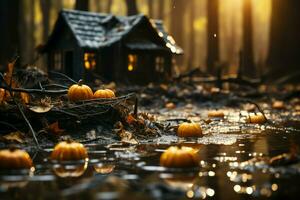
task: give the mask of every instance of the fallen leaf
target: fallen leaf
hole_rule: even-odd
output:
[[[132,115],[133,114],[129,114],[127,117],[126,122],[129,124],[131,124],[137,121],[136,120]]]
[[[117,122],[115,125],[115,127],[114,131],[120,138],[122,142],[130,144],[138,144],[138,141],[136,140],[131,132],[124,130],[124,126],[123,125],[121,122]]]
[[[64,131],[64,130],[59,128],[59,125],[57,120],[56,122],[55,122],[51,124],[47,127],[47,131],[55,135],[61,135]]]
[[[20,94],[21,100],[24,104],[28,104],[30,101],[30,95],[27,93],[21,92]]]
[[[12,132],[6,135],[0,137],[0,140],[4,142],[9,142],[24,143],[25,136],[24,133],[23,133],[19,131],[14,131],[16,132]]]
[[[28,107],[29,109],[30,110],[36,113],[45,113],[49,111],[53,108],[53,105],[47,105],[49,106],[42,105],[38,105],[36,106],[32,106]]]

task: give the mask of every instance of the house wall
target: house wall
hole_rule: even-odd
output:
[[[71,72],[68,76],[77,81],[82,78],[83,72],[84,72],[83,65],[83,51],[82,49],[78,47],[77,42],[68,28],[64,28],[67,26],[63,26],[61,32],[52,38],[53,39],[47,49],[47,53],[48,61],[47,66],[48,64],[48,70],[53,70],[53,68],[52,57],[55,52],[60,52],[62,55],[62,64],[63,66],[61,71],[60,72],[64,73]],[[72,69],[68,70],[66,69],[65,62],[65,54],[68,50],[73,52],[72,65]]]

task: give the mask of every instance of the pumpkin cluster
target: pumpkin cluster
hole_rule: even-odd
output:
[[[31,158],[29,154],[25,151],[18,149],[2,149],[4,150],[0,150],[0,169],[8,169],[6,170],[15,169],[29,169],[33,166]]]
[[[108,89],[100,89],[93,93],[92,89],[87,85],[83,84],[83,82],[82,80],[78,80],[80,81],[76,84],[74,84],[68,89],[68,93],[67,95],[69,100],[74,102],[78,101],[89,100],[95,98],[113,98],[115,97],[115,93],[112,90]]]
[[[194,149],[194,148],[182,146],[183,147],[172,146],[165,150],[165,152],[161,155],[160,160],[160,165],[166,167],[175,168],[194,167],[195,167],[199,165],[200,158],[199,157],[198,150]]]

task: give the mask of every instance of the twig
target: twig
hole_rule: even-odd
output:
[[[136,96],[135,100],[134,111],[133,116],[136,118],[138,115],[138,99]]]
[[[48,72],[54,74],[59,75],[65,78],[71,82],[73,83],[77,83],[77,82],[68,76],[62,73],[53,71],[50,71]]]
[[[67,94],[68,90],[49,90],[33,89],[17,88],[10,88],[7,86],[1,86],[0,84],[0,88],[2,88],[6,90],[11,90],[13,92],[21,92],[28,93],[45,94]],[[2,76],[1,72],[0,75],[1,76]]]
[[[8,87],[8,92],[9,90],[10,95],[12,98],[13,102],[17,105],[18,109],[26,123],[30,130],[34,139],[34,141],[38,150],[42,149],[41,148],[37,139],[35,132],[28,119],[23,111],[23,110],[20,105],[16,100],[12,91],[12,88],[10,87]],[[2,76],[1,72],[0,75],[2,78],[4,80],[3,74]],[[7,85],[8,84],[4,81],[3,82],[5,82],[3,83]]]
[[[22,132],[20,130],[13,125],[7,122],[1,121],[0,120],[0,124],[2,124],[11,128],[17,131]]]

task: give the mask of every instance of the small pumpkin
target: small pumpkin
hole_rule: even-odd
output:
[[[282,110],[280,109],[285,109],[285,106],[283,101],[274,101],[272,105],[272,108],[275,109]]]
[[[0,169],[29,169],[33,166],[31,158],[29,154],[25,151],[19,149],[15,149],[11,148],[12,149],[8,149],[0,150]]]
[[[76,84],[73,84],[68,90],[67,96],[70,101],[79,101],[91,99],[93,97],[93,93],[91,88],[88,86],[84,84],[82,84],[83,82],[82,80],[78,80],[80,81]]]
[[[194,148],[182,146],[183,147],[171,146],[161,155],[160,160],[160,165],[166,167],[178,168],[191,167],[195,167],[199,165],[200,158],[199,157],[198,150],[194,149]]]
[[[68,140],[69,141],[64,141],[57,144],[51,154],[51,158],[52,160],[63,161],[69,161],[84,160],[88,158],[88,156],[86,148],[81,143],[75,142]]]
[[[250,113],[247,120],[248,123],[257,124],[262,124],[266,122],[266,120],[263,114],[259,113]]]
[[[194,122],[190,123],[185,122],[181,124],[180,124],[178,128],[177,133],[179,137],[193,137],[202,136],[202,131],[201,126],[197,123],[192,123]]]
[[[55,166],[53,169],[54,173],[59,177],[61,178],[74,177],[79,177],[83,175],[87,168],[88,164],[88,162],[83,163],[78,165],[65,165]]]
[[[112,90],[108,89],[101,89],[97,90],[94,94],[94,98],[114,98],[115,96],[115,94]]]
[[[224,116],[224,112],[221,110],[213,110],[208,112],[208,117],[213,118],[223,118]]]

